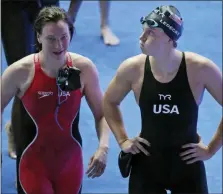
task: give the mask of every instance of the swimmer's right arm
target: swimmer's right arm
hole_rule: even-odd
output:
[[[14,63],[7,68],[6,69],[3,74],[1,80],[2,81],[1,88],[2,93],[1,97],[1,113],[3,113],[4,109],[8,104],[13,97],[18,93],[21,81],[21,75],[22,71],[19,65]]]
[[[130,92],[131,88],[131,71],[129,67],[128,66],[129,60],[125,60],[119,67],[115,76],[110,83],[105,93],[103,103],[104,114],[108,124],[114,135],[119,145],[121,144],[128,139],[128,137],[125,130],[120,108],[119,109],[120,104],[126,95]]]
[[[105,93],[104,97],[103,106],[105,118],[118,143],[120,147],[125,153],[129,153],[136,154],[142,151],[145,155],[149,155],[148,151],[139,143],[142,143],[148,146],[150,146],[150,144],[147,140],[140,137],[136,137],[132,139],[129,139],[126,133],[121,113],[119,106],[122,101],[127,94],[129,93],[132,88],[133,80],[135,76],[135,68],[136,66],[132,63],[135,63],[135,59],[133,62],[131,58],[122,63],[115,76],[109,85],[107,90]]]

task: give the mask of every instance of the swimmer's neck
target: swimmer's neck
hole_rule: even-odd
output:
[[[44,53],[40,52],[40,60],[41,68],[44,69],[45,72],[51,77],[56,77],[58,73],[59,69],[60,69],[65,66],[66,62],[66,56],[64,56],[64,59],[60,60],[53,59],[48,57],[42,54]]]
[[[182,52],[179,51],[175,49],[172,49],[167,52],[163,53],[158,53],[157,56],[151,56],[150,60],[151,64],[151,67],[153,71],[159,74],[163,74],[163,75],[171,73],[176,71],[179,67],[182,55]]]

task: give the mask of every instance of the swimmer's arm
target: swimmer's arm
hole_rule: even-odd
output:
[[[202,77],[203,79],[203,83],[208,92],[212,95],[215,100],[222,106],[222,100],[223,102],[222,95],[222,74],[218,67],[212,61],[208,60],[207,61],[204,66],[203,69],[202,73],[203,73]],[[222,147],[222,129],[223,131],[222,124],[222,118],[220,122],[220,123],[213,137],[208,145],[208,147],[209,151],[212,156]]]
[[[110,83],[104,96],[103,104],[104,114],[109,126],[111,129],[119,145],[120,145],[125,141],[129,138],[128,137],[125,129],[123,120],[119,106],[122,101],[127,94],[131,91],[131,71],[128,65],[129,65],[130,61],[126,59],[120,66],[115,76]]]
[[[4,72],[1,79],[2,80],[1,89],[1,112],[2,114],[5,108],[13,97],[16,95],[19,90],[19,86],[21,82],[21,75],[20,77],[21,72],[21,68],[15,64],[13,64],[9,66]]]
[[[99,141],[99,148],[104,148],[106,151],[109,147],[109,132],[110,130],[108,125],[104,117],[102,105],[103,95],[99,83],[98,72],[95,66],[92,62],[88,61],[89,65],[86,66],[84,72],[84,92],[86,100],[93,114],[95,119],[95,123],[97,134]]]

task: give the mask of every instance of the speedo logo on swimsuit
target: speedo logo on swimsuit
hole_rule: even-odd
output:
[[[49,91],[38,91],[39,99],[42,98],[50,96],[54,95],[53,94],[53,92]]]
[[[42,98],[50,96],[53,96],[53,92],[51,91],[38,91],[39,99]],[[62,91],[59,95],[60,97],[65,96],[70,96],[70,92]]]
[[[168,103],[166,104],[157,104],[159,105],[155,104],[153,106],[153,113],[158,114],[179,114],[178,106],[176,105],[169,105]],[[164,101],[171,101],[171,95],[167,94],[169,95],[158,94],[160,102],[161,100]]]

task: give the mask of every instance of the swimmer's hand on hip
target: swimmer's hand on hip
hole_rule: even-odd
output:
[[[141,152],[142,152],[146,155],[148,156],[150,155],[149,153],[142,144],[144,144],[148,146],[150,146],[150,144],[147,140],[140,137],[136,137],[132,139],[128,139],[121,143],[120,146],[123,152],[128,153],[137,154]]]
[[[182,146],[182,148],[187,149],[187,150],[181,153],[180,152],[180,156],[184,162],[185,160],[186,162],[186,164],[192,164],[198,161],[204,161],[209,159],[213,156],[210,152],[209,147],[205,145],[201,140],[199,143],[190,143]]]

